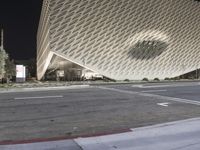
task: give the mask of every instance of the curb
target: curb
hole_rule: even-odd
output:
[[[77,89],[88,88],[91,86],[89,85],[70,85],[68,86],[62,86],[46,87],[40,87],[24,88],[14,88],[8,89],[1,91],[0,92],[1,93],[8,93],[23,92],[38,91],[45,91],[52,90],[56,90],[61,89],[59,90],[72,89]]]

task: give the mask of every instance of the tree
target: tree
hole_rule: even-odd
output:
[[[4,79],[5,72],[6,58],[7,60],[8,56],[4,49],[0,49],[0,79],[1,81],[3,77]]]
[[[7,82],[14,76],[16,75],[16,69],[15,64],[13,60],[9,60],[11,59],[8,57],[7,58],[5,61],[5,76],[4,76],[7,80]]]

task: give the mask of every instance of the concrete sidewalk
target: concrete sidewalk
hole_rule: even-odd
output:
[[[38,143],[28,144],[9,145],[0,145],[0,150],[82,150],[80,146],[73,140],[63,140],[59,141],[45,142]]]
[[[87,88],[89,88],[89,85],[70,85],[66,86],[60,86],[44,87],[36,87],[20,88],[11,88],[5,89],[7,88],[1,89],[0,88],[0,93],[4,93],[17,92],[22,92],[37,91],[43,91],[52,90],[56,90],[61,89],[59,90],[72,89]]]
[[[78,138],[71,140],[64,140],[49,142],[33,143],[29,144],[7,145],[0,145],[0,150],[148,150],[195,150],[200,149],[200,118],[190,119],[186,120],[173,122],[162,124],[146,127],[131,129],[132,131],[124,133],[96,137],[84,138]]]

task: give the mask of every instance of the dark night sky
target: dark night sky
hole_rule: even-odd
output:
[[[34,58],[36,57],[36,37],[39,20],[42,2],[42,0],[1,0],[0,5],[0,28],[4,28],[4,46],[9,55],[12,59],[18,59],[18,60]]]

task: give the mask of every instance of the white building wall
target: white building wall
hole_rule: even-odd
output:
[[[128,79],[133,80],[147,78],[151,79],[156,78],[174,77],[194,70],[200,67],[200,3],[193,0],[45,0],[43,6],[38,34],[38,80],[42,77],[47,68],[49,60],[53,54],[57,55],[111,78],[118,80]]]

